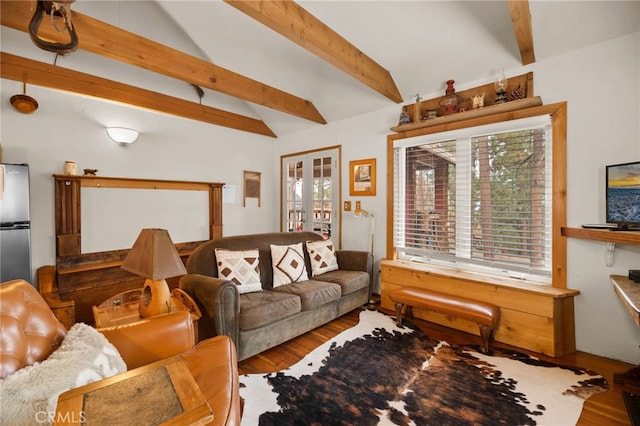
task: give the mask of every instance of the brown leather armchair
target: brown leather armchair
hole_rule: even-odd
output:
[[[132,324],[98,329],[118,350],[129,370],[173,355],[180,356],[192,374],[214,413],[212,425],[239,425],[241,416],[236,351],[231,339],[226,336],[220,336],[203,341],[194,347],[194,333],[193,324],[187,312],[176,312],[143,320]],[[32,285],[21,279],[0,284],[0,378],[4,378],[23,367],[44,360],[59,347],[66,334],[66,329],[55,317],[45,301]]]

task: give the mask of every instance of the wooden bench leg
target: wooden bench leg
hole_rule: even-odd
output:
[[[478,324],[482,342],[481,345],[481,352],[486,354],[489,350],[489,343],[492,335],[493,329],[493,327],[488,325]]]
[[[398,326],[402,326],[402,318],[403,304],[401,303],[395,302],[397,303],[394,303],[396,314],[396,323]]]
[[[396,318],[396,323],[398,326],[402,326],[402,319],[403,315],[409,318],[413,318],[413,313],[412,306],[398,302],[394,302],[394,303],[396,314],[397,320]]]

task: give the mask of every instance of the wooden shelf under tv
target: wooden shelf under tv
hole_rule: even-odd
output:
[[[561,230],[561,235],[567,237],[584,239],[598,241],[632,245],[640,245],[640,232],[626,231],[614,231],[603,229],[588,229],[584,228],[562,227]]]

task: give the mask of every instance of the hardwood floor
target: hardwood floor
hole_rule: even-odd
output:
[[[561,357],[555,358],[517,348],[512,348],[559,364],[577,366],[593,370],[602,375],[607,379],[610,388],[607,392],[596,395],[588,399],[585,403],[578,425],[629,425],[630,423],[623,401],[621,387],[613,383],[613,374],[625,372],[634,366],[629,364],[580,352]],[[278,371],[293,365],[313,349],[341,332],[357,324],[358,320],[359,310],[355,310],[327,324],[289,341],[279,346],[266,351],[239,363],[239,374],[265,373]],[[480,337],[417,319],[413,319],[414,323],[426,333],[433,338],[441,339],[453,344],[480,344]],[[493,342],[495,346],[509,348],[509,346]],[[392,311],[380,310],[388,314],[393,315]]]

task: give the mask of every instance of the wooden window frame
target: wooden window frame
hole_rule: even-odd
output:
[[[566,153],[567,105],[565,101],[548,105],[538,106],[514,111],[502,112],[485,116],[444,123],[432,126],[387,135],[387,167],[389,171],[387,179],[387,235],[386,258],[391,259],[397,259],[397,254],[394,249],[393,234],[393,211],[394,201],[393,184],[394,166],[393,145],[396,140],[420,136],[471,127],[543,115],[550,115],[553,138],[552,157],[553,155],[552,175],[552,248],[551,287],[567,289],[566,274],[566,240],[561,233],[561,229],[566,226]]]

